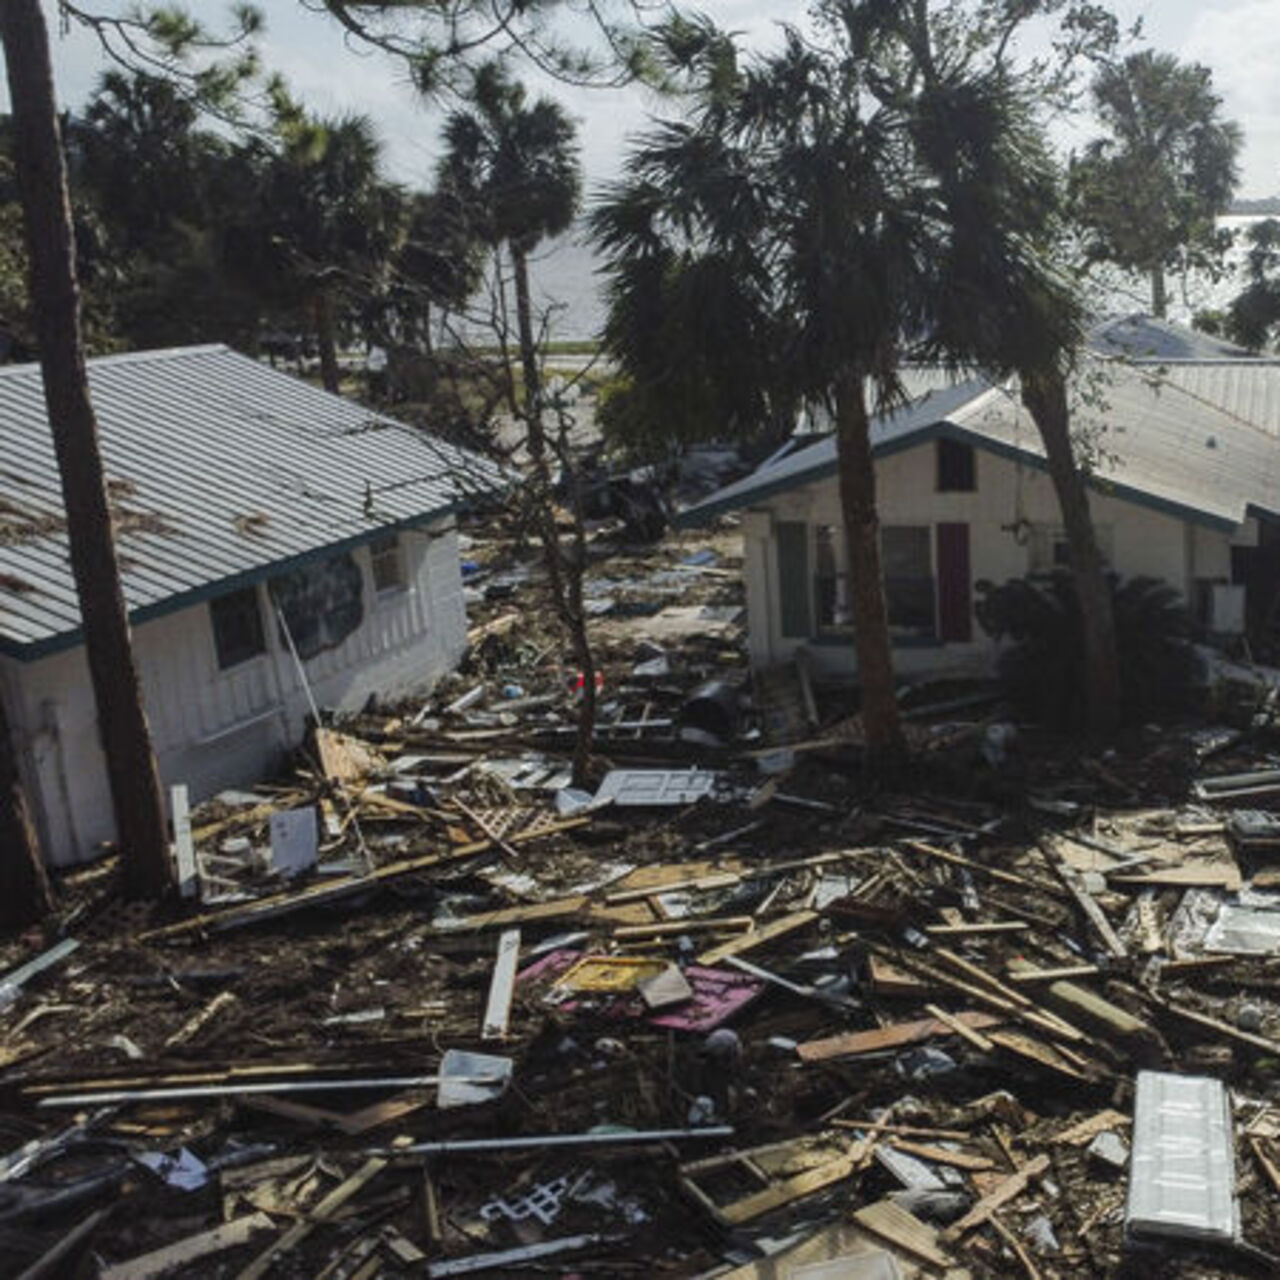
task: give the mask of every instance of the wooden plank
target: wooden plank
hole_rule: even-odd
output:
[[[1042,1280],[1042,1275],[1022,1242],[1000,1219],[997,1215],[993,1214],[989,1220],[991,1225],[1004,1242],[1013,1252],[1021,1264],[1028,1280]]]
[[[144,932],[135,937],[139,942],[171,937],[206,929],[215,930],[245,926],[317,905],[329,903],[350,895],[367,892],[386,881],[448,863],[473,857],[494,847],[490,840],[482,840],[437,853],[428,854],[388,864],[365,874],[349,876],[266,897],[219,912],[206,913],[172,925]],[[581,827],[591,820],[581,815],[509,837],[511,843],[519,844]],[[265,806],[266,816],[275,811],[275,806]]]
[[[508,1029],[521,941],[521,931],[516,928],[505,930],[500,936],[481,1032],[481,1040],[503,1039],[508,1033]]]
[[[1184,1020],[1225,1038],[1263,1051],[1272,1056],[1280,1055],[1280,1042],[1252,1033],[1244,1031],[1228,1023],[1183,1007],[1153,995],[1149,998],[1159,1007]]]
[[[388,1160],[381,1157],[371,1157],[356,1171],[320,1201],[304,1220],[294,1225],[269,1246],[238,1274],[237,1280],[261,1280],[270,1270],[278,1258],[291,1251],[311,1234],[315,1227],[334,1217],[340,1209],[370,1181],[387,1166]]]
[[[185,784],[175,784],[170,789],[170,803],[172,823],[174,834],[174,848],[179,895],[183,898],[197,897],[199,888],[194,844],[191,827],[188,789]]]
[[[963,1021],[934,1004],[926,1003],[924,1007],[927,1012],[973,1046],[983,1052],[991,1052],[994,1048],[992,1041],[967,1025]]]
[[[803,910],[782,917],[760,928],[712,948],[697,957],[697,964],[711,966],[732,955],[737,955],[776,940],[811,924],[819,918],[817,911]]]
[[[679,936],[685,933],[718,930],[750,930],[754,923],[752,916],[734,916],[730,917],[710,917],[686,919],[649,924],[621,926],[613,930],[613,935],[617,940],[639,939],[656,937]]]
[[[890,996],[907,996],[921,998],[935,990],[931,984],[895,967],[881,957],[872,954],[868,959],[868,974],[872,991],[877,995]]]
[[[944,938],[994,935],[1024,932],[1031,927],[1026,921],[999,921],[997,922],[974,922],[955,924],[929,925],[925,926],[925,933],[931,936]]]
[[[1025,1060],[1078,1081],[1089,1079],[1086,1072],[1065,1057],[1057,1047],[1045,1044],[1019,1031],[1007,1029],[997,1029],[992,1032],[991,1038],[995,1045]]]
[[[803,1062],[818,1062],[840,1057],[855,1056],[894,1048],[932,1038],[955,1034],[951,1026],[933,1017],[876,1029],[847,1033],[798,1045],[797,1054]],[[967,1012],[956,1015],[956,1019],[971,1029],[981,1030],[999,1025],[1004,1019],[989,1013]]]
[[[1156,887],[1203,888],[1222,888],[1233,891],[1238,890],[1244,881],[1239,867],[1233,863],[1217,863],[1186,864],[1140,874],[1112,874],[1107,876],[1108,884],[1124,886],[1128,888]]]
[[[990,1157],[957,1150],[932,1144],[926,1144],[890,1135],[885,1139],[889,1145],[908,1154],[930,1161],[969,1171],[981,1171],[995,1168],[995,1161]]]
[[[256,1232],[274,1229],[273,1221],[266,1213],[254,1212],[207,1231],[190,1236],[164,1247],[124,1262],[108,1266],[100,1272],[100,1280],[150,1280],[209,1256],[245,1244]]]
[[[1131,1124],[1130,1118],[1115,1110],[1107,1109],[1061,1131],[1050,1140],[1053,1145],[1063,1145],[1082,1146],[1091,1141],[1097,1134]]]
[[[1098,976],[1102,971],[1097,965],[1081,965],[1065,966],[1049,969],[1032,969],[1013,971],[1006,971],[1005,980],[1021,985],[1032,985],[1040,983],[1050,983],[1060,980]]]
[[[931,1267],[944,1270],[952,1266],[952,1258],[939,1247],[939,1236],[937,1231],[891,1200],[882,1200],[856,1210],[853,1215],[855,1222],[874,1235]]]
[[[1079,874],[1060,860],[1056,860],[1046,852],[1045,857],[1102,942],[1109,955],[1118,959],[1128,958],[1128,950],[1094,897],[1085,887]]]
[[[966,1131],[945,1129],[933,1127],[898,1124],[866,1119],[845,1119],[841,1118],[830,1121],[835,1128],[863,1130],[874,1128],[879,1132],[891,1135],[907,1135],[921,1137],[930,1137],[944,1140],[962,1142],[972,1140],[973,1135]]]
[[[713,1216],[723,1225],[734,1226],[743,1224],[805,1196],[812,1194],[847,1177],[853,1172],[855,1161],[853,1156],[846,1155],[777,1182],[771,1186],[727,1204],[715,1204],[703,1194],[698,1197],[705,1205],[709,1205]],[[682,1175],[681,1182],[687,1187],[687,1180]]]
[[[969,1231],[985,1222],[1001,1207],[1021,1194],[1032,1180],[1038,1178],[1048,1170],[1050,1162],[1048,1155],[1038,1156],[1002,1182],[961,1218],[947,1228],[941,1238],[946,1241],[957,1240]]]
[[[902,843],[909,849],[939,861],[965,868],[1001,882],[1058,897],[1060,892],[1055,886],[994,867],[917,840],[906,840]]]
[[[16,1274],[15,1280],[44,1280],[72,1274],[64,1265],[85,1243],[108,1216],[114,1206],[92,1212],[69,1230],[64,1230],[49,1249],[20,1273]]]
[[[214,997],[164,1041],[164,1048],[174,1048],[189,1041],[224,1009],[236,1003],[237,997],[231,991],[223,991]]]

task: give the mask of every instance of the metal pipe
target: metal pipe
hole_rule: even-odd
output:
[[[478,1153],[524,1149],[582,1146],[633,1145],[670,1140],[704,1140],[733,1137],[734,1127],[726,1125],[689,1129],[671,1129],[543,1135],[522,1135],[484,1139],[445,1140],[415,1144],[403,1147],[370,1149],[366,1154],[388,1156]]]
[[[231,1097],[241,1095],[435,1087],[442,1083],[496,1086],[507,1084],[506,1077],[487,1075],[469,1076],[430,1075],[363,1079],[341,1079],[310,1081],[283,1081],[133,1089],[107,1092],[101,1091],[43,1097],[37,1105],[42,1108],[150,1101],[173,1101],[208,1098]]]

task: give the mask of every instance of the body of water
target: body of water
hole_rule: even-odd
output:
[[[549,316],[549,333],[552,341],[577,341],[597,338],[604,319],[603,279],[599,274],[600,260],[577,229],[539,249],[531,264],[532,290],[536,308]],[[1245,233],[1251,225],[1264,219],[1261,215],[1233,215],[1219,219],[1219,225],[1236,233],[1236,242],[1228,260],[1228,270],[1217,280],[1203,272],[1171,273],[1168,284],[1170,318],[1187,324],[1199,310],[1224,308],[1244,285],[1243,268],[1248,246]],[[1091,304],[1100,316],[1150,310],[1149,291],[1146,281],[1114,271],[1100,272],[1091,291]]]

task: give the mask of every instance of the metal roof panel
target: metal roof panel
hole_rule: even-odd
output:
[[[89,378],[117,534],[125,599],[133,611],[235,581],[266,575],[273,565],[377,536],[379,531],[425,520],[504,483],[501,469],[483,458],[218,345],[104,357],[88,361]],[[80,618],[67,553],[61,488],[37,365],[0,368],[0,637],[19,650],[75,630]]]

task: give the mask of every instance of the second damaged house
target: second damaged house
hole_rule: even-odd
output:
[[[320,706],[353,709],[371,697],[427,687],[450,668],[464,649],[466,625],[454,515],[471,498],[498,488],[499,469],[462,450],[216,345],[103,358],[89,363],[124,589],[162,781],[187,784],[193,800],[264,775],[301,733],[312,695]],[[0,673],[21,764],[48,857],[59,866],[83,861],[114,834],[111,808],[67,547],[62,500],[37,365],[0,369]]]
[[[1163,321],[1132,317],[1097,327],[1073,393],[1073,430],[1089,468],[1093,522],[1107,566],[1122,579],[1148,578],[1167,583],[1183,598],[1206,636],[1248,636],[1257,654],[1275,643],[1280,532],[1280,364]],[[996,642],[979,625],[980,584],[1048,575],[1067,566],[1066,540],[1040,437],[1015,388],[978,379],[948,386],[939,372],[929,393],[873,420],[872,431],[887,606],[898,671],[987,673],[998,653]],[[752,662],[758,666],[787,661],[803,646],[818,673],[837,677],[853,671],[852,624],[833,437],[811,443],[797,437],[794,447],[685,512],[681,522],[697,526],[723,513],[741,512]]]

